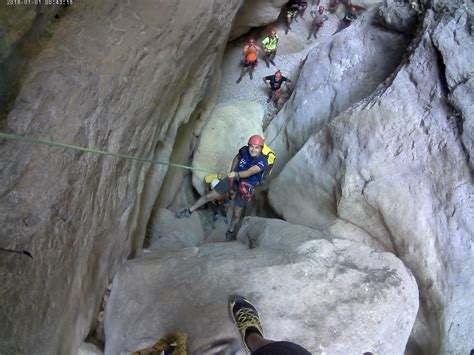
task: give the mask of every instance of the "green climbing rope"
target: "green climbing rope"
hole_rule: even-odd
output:
[[[203,172],[210,173],[216,172],[200,168],[196,168],[189,166],[167,162],[158,161],[137,156],[130,155],[110,152],[94,148],[88,148],[75,145],[60,143],[42,139],[38,139],[26,136],[22,136],[14,134],[10,134],[2,132],[0,132],[0,138],[4,139],[36,144],[46,145],[79,151],[91,153],[101,155],[111,156],[113,157],[140,161],[154,164],[165,165],[186,169]]]

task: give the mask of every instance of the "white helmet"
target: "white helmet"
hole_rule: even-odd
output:
[[[213,179],[210,184],[211,188],[214,189],[215,187],[220,181],[219,179]]]

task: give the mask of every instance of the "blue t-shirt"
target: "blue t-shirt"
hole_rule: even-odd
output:
[[[267,156],[262,154],[258,157],[254,158],[250,156],[248,146],[243,146],[239,151],[240,159],[235,169],[236,173],[237,172],[245,171],[256,165],[262,170],[258,173],[246,178],[242,178],[241,180],[249,183],[254,186],[260,181],[264,171],[268,164],[267,160]]]

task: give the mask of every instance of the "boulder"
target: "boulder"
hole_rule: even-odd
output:
[[[193,167],[207,170],[207,172],[193,170],[193,185],[201,195],[205,193],[206,188],[203,178],[211,172],[215,172],[226,174],[230,171],[232,161],[240,148],[247,144],[248,139],[251,135],[258,134],[262,135],[263,108],[259,103],[253,102],[236,101],[218,105],[215,108],[204,128],[194,155],[193,162]]]
[[[28,69],[22,72],[22,86],[7,119],[2,121],[2,131],[144,157],[165,162],[169,161],[178,128],[189,120],[195,109],[206,105],[210,94],[216,90],[215,80],[232,21],[241,4],[241,0],[220,1],[210,0],[194,1],[188,0],[130,3],[106,0],[97,2],[74,2],[54,24],[41,42],[41,51],[29,61]],[[118,266],[142,248],[148,219],[167,170],[167,166],[94,155],[49,147],[39,147],[2,140],[0,147],[0,236],[2,247],[26,249],[33,254],[33,260],[14,254],[2,255],[0,259],[0,297],[4,311],[0,339],[0,354],[75,354],[89,331],[102,295]]]
[[[351,6],[356,6],[354,7],[365,9],[369,9],[375,7],[377,7],[385,1],[382,0],[351,0],[350,3]]]
[[[206,244],[198,248],[187,248],[177,252],[128,261],[115,277],[105,316],[106,334],[106,354],[122,354],[147,347],[171,331],[182,331],[188,334],[188,353],[203,354],[202,349],[224,344],[234,350],[239,344],[239,335],[228,314],[227,303],[229,295],[237,293],[249,298],[259,310],[266,336],[271,339],[292,341],[302,345],[314,354],[361,354],[368,351],[378,354],[402,354],[418,309],[418,295],[415,280],[404,264],[391,253],[378,252],[361,244],[342,239],[333,239],[329,235],[281,221],[248,217],[238,234],[238,240],[252,239],[252,250],[238,242]]]
[[[414,34],[415,33],[419,15],[416,10],[411,8],[408,4],[401,5],[394,2],[385,1],[383,6],[380,6],[378,12],[379,18],[374,19],[388,28],[398,31],[410,34]]]
[[[229,40],[232,40],[247,32],[254,27],[259,27],[276,21],[279,16],[282,9],[283,5],[287,3],[287,0],[245,0],[242,6],[239,10],[233,22],[231,32],[229,36]]]
[[[396,68],[399,64],[407,44],[407,38],[401,34],[387,30],[371,24],[376,10],[371,10],[361,16],[359,20],[348,28],[323,42],[309,53],[300,74],[293,94],[265,131],[268,144],[277,152],[278,159],[275,164],[274,172],[280,171],[286,163],[303,145],[309,137],[323,127],[330,119],[373,92]]]
[[[86,341],[84,344],[83,342],[79,348],[79,350],[78,355],[103,355],[104,353],[103,351],[99,349],[96,345],[90,343],[86,343]]]
[[[385,86],[335,118],[320,131],[313,134],[303,147],[289,162],[278,177],[271,183],[269,193],[271,204],[287,221],[323,229],[329,221],[345,220],[368,233],[386,249],[394,251],[413,272],[420,288],[421,300],[420,312],[414,329],[413,338],[421,352],[428,354],[459,354],[471,350],[474,325],[474,283],[472,273],[474,256],[472,246],[474,211],[474,187],[457,126],[452,114],[452,109],[446,102],[444,79],[438,50],[434,46],[430,35],[438,25],[434,12],[429,12],[426,20],[428,24],[408,60]],[[470,56],[466,51],[458,56]],[[299,130],[293,133],[298,139]]]
[[[150,223],[150,245],[147,249],[149,251],[158,252],[178,250],[187,247],[200,246],[204,241],[204,234],[199,217],[197,213],[193,213],[190,218],[178,219],[174,217],[174,213],[166,209],[161,208],[153,214]]]

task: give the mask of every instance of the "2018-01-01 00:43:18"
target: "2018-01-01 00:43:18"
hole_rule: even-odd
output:
[[[7,6],[27,6],[32,5],[30,6],[49,5],[71,5],[73,4],[73,0],[3,0],[5,1]]]

